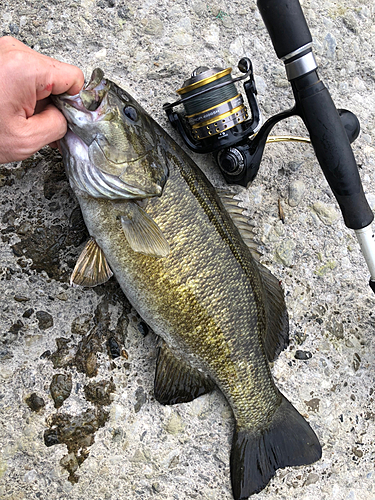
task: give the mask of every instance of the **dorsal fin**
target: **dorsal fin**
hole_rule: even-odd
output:
[[[258,245],[254,240],[254,235],[246,217],[242,214],[243,210],[238,205],[238,201],[234,199],[235,194],[221,189],[217,189],[217,193],[240,233],[242,238],[249,248],[253,256],[257,262],[266,295],[266,301],[267,327],[263,341],[267,357],[269,361],[273,361],[284,348],[288,345],[289,339],[289,320],[284,297],[284,293],[278,279],[264,266],[259,261],[260,254],[257,250]]]
[[[191,401],[200,396],[211,391],[215,387],[214,383],[198,370],[192,367],[181,358],[177,357],[162,340],[159,350],[155,375],[154,388],[155,399],[162,404],[167,405]]]
[[[263,341],[267,357],[269,361],[273,361],[278,355],[289,344],[289,319],[284,297],[284,292],[278,279],[262,264],[258,263],[258,266],[266,294],[266,298],[265,302],[266,306],[267,326]]]
[[[258,261],[261,255],[257,250],[258,244],[254,240],[254,234],[251,226],[249,223],[249,219],[245,216],[243,214],[244,209],[238,206],[238,200],[234,199],[235,194],[225,190],[221,189],[215,189],[220,198],[225,208],[231,217],[233,221],[240,233],[243,240],[246,244],[250,250],[254,258]]]
[[[110,279],[113,274],[109,266],[102,250],[92,237],[86,244],[78,259],[70,279],[70,286],[78,286],[93,287],[104,283]]]

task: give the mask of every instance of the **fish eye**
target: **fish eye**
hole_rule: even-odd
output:
[[[131,121],[136,122],[138,118],[138,115],[136,109],[133,107],[128,105],[126,106],[125,106],[123,110],[126,117],[130,119]]]

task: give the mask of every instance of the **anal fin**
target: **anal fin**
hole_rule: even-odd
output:
[[[193,368],[183,360],[172,353],[168,346],[163,342],[159,350],[156,369],[154,385],[154,391],[156,400],[162,404],[167,405],[192,401],[196,398],[214,389],[215,384],[197,369]]]
[[[104,283],[112,277],[113,273],[109,266],[102,250],[92,237],[86,244],[78,259],[70,279],[70,286],[78,286],[93,287]]]

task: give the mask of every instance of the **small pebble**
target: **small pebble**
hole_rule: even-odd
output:
[[[34,312],[34,309],[33,308],[29,308],[31,309],[27,309],[23,314],[23,317],[26,318],[30,318]]]
[[[35,393],[32,393],[25,401],[32,411],[36,412],[38,411],[45,406],[45,401]]]
[[[159,493],[163,490],[162,489],[159,483],[153,483],[152,486],[153,491],[157,492],[155,493]]]
[[[289,197],[288,202],[291,207],[295,207],[299,205],[303,197],[305,190],[305,183],[299,180],[295,180],[290,183],[289,188]]]
[[[313,209],[316,213],[321,221],[325,224],[327,225],[331,225],[338,219],[340,215],[339,213],[333,205],[329,205],[325,203],[319,201],[315,203],[314,202]]]
[[[0,361],[4,361],[13,358],[13,354],[10,350],[5,347],[1,347],[0,350]]]
[[[356,457],[361,458],[363,457],[363,453],[362,450],[359,449],[355,447],[354,446],[352,450],[353,452],[353,453]]]
[[[136,402],[134,406],[134,410],[137,414],[139,412],[142,407],[146,402],[147,401],[147,397],[142,387],[138,387],[135,393],[136,401]]]
[[[55,374],[52,379],[50,386],[50,392],[55,404],[55,408],[59,408],[63,405],[64,401],[68,398],[71,392],[72,388],[72,379],[71,375],[59,374]]]
[[[19,33],[19,28],[16,24],[12,24],[12,22],[9,26],[10,32],[14,35],[18,35]]]
[[[54,323],[52,315],[45,311],[37,311],[36,313],[36,317],[38,321],[38,325],[41,330],[45,330],[52,327]]]
[[[354,353],[353,358],[353,367],[354,371],[358,371],[359,368],[361,363],[361,358],[358,353]]]
[[[90,329],[91,325],[92,316],[89,314],[84,314],[79,316],[74,319],[71,325],[71,332],[74,334],[82,335],[83,336],[87,334]]]
[[[299,360],[307,360],[312,358],[312,353],[308,351],[297,350],[294,357]]]
[[[121,349],[118,343],[114,337],[110,337],[107,342],[107,346],[111,355],[112,359],[114,359],[121,356]]]
[[[275,256],[277,260],[286,266],[292,266],[294,261],[294,251],[297,244],[292,240],[284,238],[276,247]]]
[[[178,434],[184,429],[184,425],[181,417],[177,413],[173,413],[171,417],[166,426],[166,431],[170,434],[174,435]]]
[[[21,330],[24,325],[24,324],[21,320],[17,320],[17,322],[10,326],[12,327],[9,328],[9,332],[15,334],[16,334]]]
[[[27,483],[31,483],[36,481],[37,479],[37,472],[33,469],[24,474],[24,481]]]
[[[47,447],[54,446],[52,445],[60,444],[60,439],[59,441],[58,433],[57,429],[47,429],[44,433],[44,442]]]
[[[318,474],[314,473],[309,473],[304,484],[304,486],[308,486],[311,484],[315,484],[320,478],[320,476]]]
[[[22,295],[15,295],[14,298],[15,301],[20,302],[26,302],[30,300],[30,298],[26,296]]]

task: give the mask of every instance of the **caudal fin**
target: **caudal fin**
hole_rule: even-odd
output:
[[[286,398],[282,395],[282,402],[275,414],[271,423],[267,429],[251,432],[247,430],[235,429],[231,453],[231,477],[234,500],[246,500],[252,494],[260,492],[268,483],[278,468],[311,464],[321,458],[321,446],[316,435],[310,426]]]

